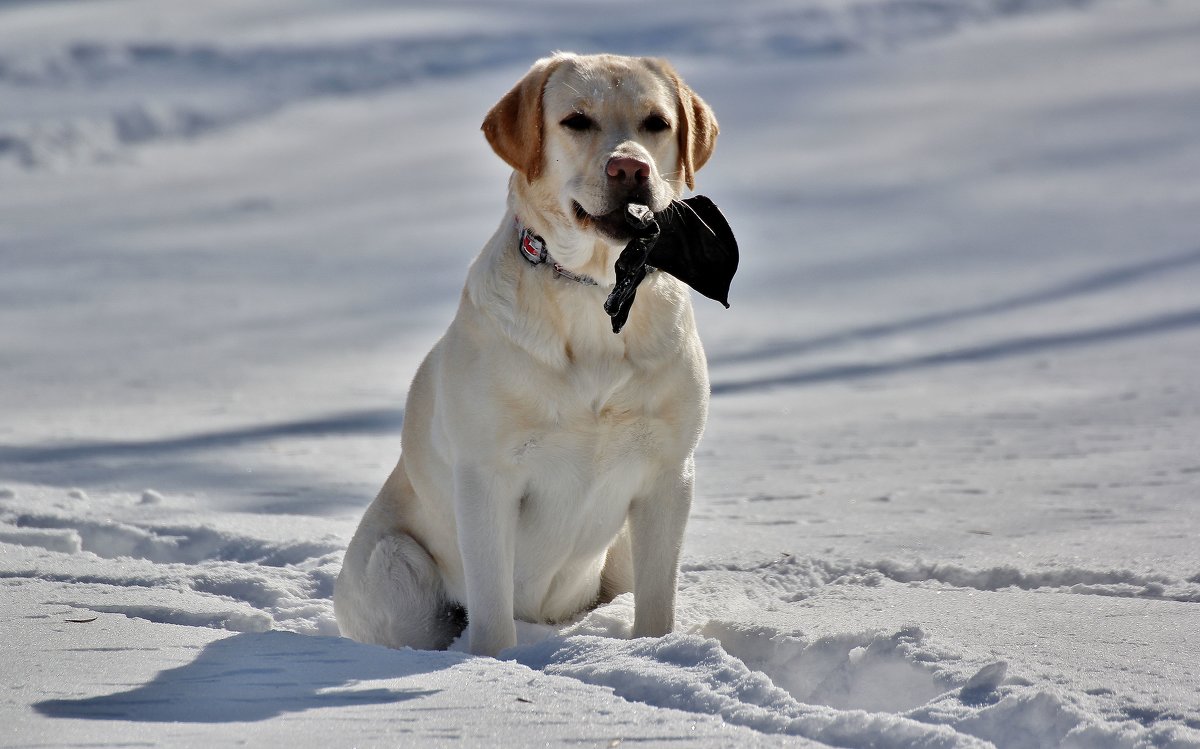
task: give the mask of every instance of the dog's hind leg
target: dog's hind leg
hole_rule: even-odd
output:
[[[351,563],[349,550],[334,590],[335,612],[341,634],[357,641],[395,648],[406,647],[435,650],[447,648],[466,626],[463,611],[448,602],[440,578],[428,553],[408,534],[393,532],[379,537],[360,564]]]
[[[334,591],[334,607],[339,629],[343,635],[357,641],[397,648],[406,646],[421,649],[446,649],[465,627],[465,614],[448,601],[439,571],[426,549],[413,537],[389,523],[389,508],[381,496],[369,508],[348,548]]]

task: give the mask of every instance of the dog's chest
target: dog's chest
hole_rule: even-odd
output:
[[[655,475],[661,471],[662,450],[667,430],[665,423],[651,417],[605,408],[598,413],[578,413],[559,424],[533,433],[516,451],[529,480],[522,500],[518,533],[534,543],[536,558],[551,565],[601,554],[623,523],[633,498],[647,491]]]
[[[658,388],[627,362],[609,360],[578,363],[560,376],[564,379],[551,400],[531,393],[541,404],[517,435],[521,440],[513,446],[512,460],[522,465],[530,479],[533,502],[568,504],[575,510],[603,511],[603,505],[618,504],[622,512],[629,499],[647,480],[653,468],[677,451],[679,425],[652,395]]]
[[[514,588],[514,610],[519,617],[553,622],[571,614],[594,600],[606,551],[626,520],[632,499],[646,494],[656,471],[658,429],[653,420],[604,408],[600,413],[564,419],[561,425],[534,433],[518,450],[528,483],[520,503],[515,531]]]

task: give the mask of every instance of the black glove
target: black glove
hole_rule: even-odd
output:
[[[645,278],[649,267],[660,269],[683,281],[703,295],[720,302],[727,308],[730,284],[737,269],[739,257],[737,243],[729,224],[715,204],[705,196],[698,195],[681,201],[675,201],[663,212],[653,215],[646,206],[631,203],[626,210],[626,221],[634,231],[634,236],[615,262],[616,284],[603,306],[611,318],[614,332],[619,332],[625,323],[634,300],[638,284]]]

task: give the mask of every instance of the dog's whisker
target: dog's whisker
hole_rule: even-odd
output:
[[[716,233],[692,207],[685,202],[681,201],[673,201],[689,211],[710,233],[716,235]]]

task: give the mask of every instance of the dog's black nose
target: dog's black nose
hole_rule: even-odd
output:
[[[647,163],[631,157],[613,157],[608,161],[606,171],[610,180],[618,182],[627,187],[633,188],[646,182],[650,174],[650,167]]]

